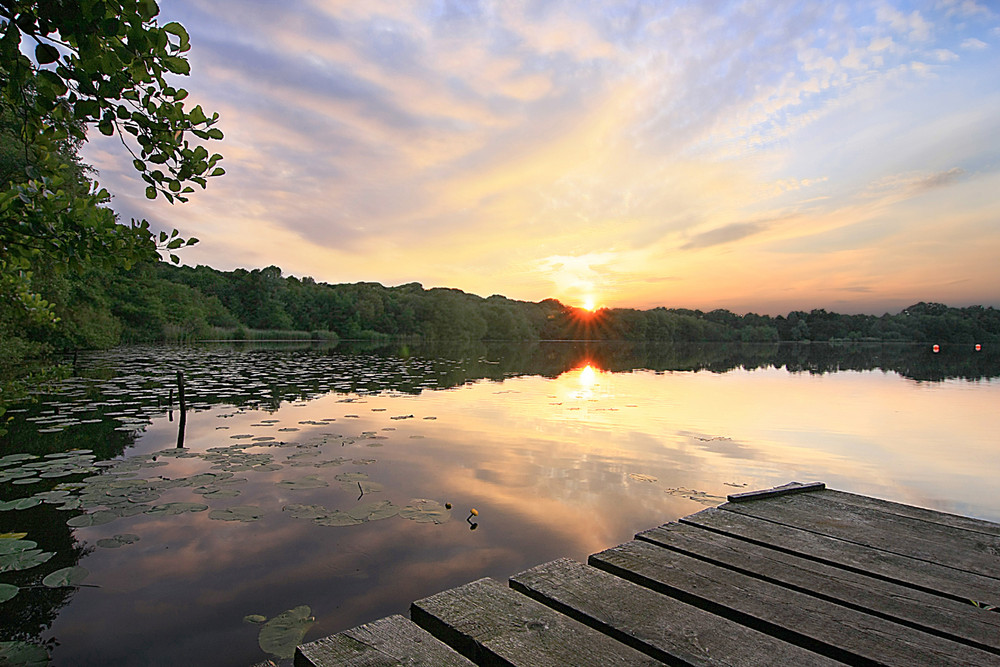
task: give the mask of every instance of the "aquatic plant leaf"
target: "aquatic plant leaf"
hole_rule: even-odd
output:
[[[296,480],[283,480],[277,483],[278,486],[292,490],[302,490],[329,487],[328,482],[314,475],[310,475]]]
[[[28,533],[24,532],[8,532],[6,533],[0,533],[0,539],[5,539],[18,540],[22,539],[27,536]]]
[[[637,473],[629,473],[629,477],[637,481],[646,482],[654,482],[658,481],[656,477],[649,475]]]
[[[46,576],[42,581],[43,585],[50,588],[69,587],[75,587],[89,575],[89,571],[81,566],[73,566],[60,569],[53,572]]]
[[[401,517],[415,521],[419,523],[430,523],[441,524],[450,520],[452,512],[436,501],[427,499],[413,499],[411,503],[398,512]]]
[[[163,504],[155,505],[144,512],[151,515],[176,515],[191,512],[201,512],[209,509],[209,506],[201,503],[181,502],[172,502]]]
[[[33,541],[19,538],[7,538],[0,541],[0,555],[20,552],[37,547],[37,543]],[[20,535],[26,536],[26,533],[21,533]],[[19,535],[12,533],[11,535]]]
[[[293,518],[310,519],[315,519],[327,516],[331,511],[320,505],[289,504],[283,507],[283,511],[288,512]]]
[[[209,514],[209,518],[215,520],[247,522],[253,522],[258,520],[264,515],[259,507],[251,506],[235,506],[221,510],[212,510]]]
[[[347,512],[353,518],[363,521],[368,521],[379,520],[392,517],[399,513],[400,508],[389,501],[379,501],[358,505]]]
[[[11,584],[0,583],[0,603],[4,602],[11,599],[17,595],[19,591],[19,587]]]
[[[33,454],[21,453],[11,454],[0,457],[0,467],[7,466],[22,461],[38,459],[39,457]]]
[[[41,646],[20,641],[8,641],[0,643],[0,665],[8,665],[20,667],[45,667],[49,662],[48,652]]]
[[[296,648],[302,641],[306,633],[315,620],[311,615],[311,610],[309,606],[303,605],[282,613],[266,622],[260,632],[258,639],[259,646],[262,650],[279,658],[284,659],[293,658]]]
[[[356,519],[348,514],[339,510],[330,510],[326,516],[316,518],[312,521],[320,526],[333,527],[339,527],[357,525],[365,521]]]
[[[104,548],[119,548],[124,545],[132,544],[139,541],[140,537],[137,535],[129,533],[130,534],[116,534],[111,538],[101,539],[97,541],[97,546]]]
[[[113,512],[105,510],[101,510],[90,514],[84,514],[73,517],[66,522],[70,527],[82,527],[102,525],[119,518],[117,514]]]
[[[267,617],[259,614],[251,614],[244,617],[242,621],[255,624],[262,624],[267,621]]]
[[[0,555],[0,572],[13,571],[28,569],[44,563],[50,559],[56,554],[53,552],[43,552],[39,549],[29,549],[29,550]]]
[[[26,498],[18,498],[13,500],[0,503],[0,511],[17,510],[27,509],[41,504],[42,499],[33,496]]]
[[[335,480],[342,482],[347,482],[352,483],[369,479],[369,474],[362,472],[349,472],[336,475]]]

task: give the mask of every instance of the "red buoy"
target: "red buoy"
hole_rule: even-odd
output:
[[[978,344],[978,342],[975,346],[975,351],[979,352],[982,348],[981,344]]]
[[[940,347],[938,344],[934,344],[932,348],[933,352],[935,353],[939,353],[940,351]]]

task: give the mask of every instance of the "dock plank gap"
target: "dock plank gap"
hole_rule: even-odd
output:
[[[430,665],[496,665],[529,667],[643,665],[738,666],[803,665],[920,666],[949,665],[1000,666],[1000,524],[830,489],[821,482],[791,483],[778,487],[730,495],[724,504],[637,534],[633,540],[592,555],[585,564],[562,558],[513,575],[506,584],[486,578],[412,602],[408,619],[397,614],[297,647],[295,667]]]

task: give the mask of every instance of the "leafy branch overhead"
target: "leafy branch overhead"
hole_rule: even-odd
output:
[[[180,260],[173,252],[198,240],[180,238],[177,231],[155,235],[145,220],[122,224],[108,206],[112,195],[93,180],[93,170],[79,160],[79,151],[92,130],[119,138],[145,185],[145,195],[152,200],[162,195],[170,203],[187,201],[189,194],[224,172],[220,155],[209,150],[210,143],[223,138],[218,115],[187,103],[188,91],[173,84],[191,70],[186,55],[191,45],[187,31],[176,21],[158,25],[159,8],[154,0],[3,0],[0,4],[0,222],[0,306],[0,336],[11,340],[32,323],[57,321],[50,298],[41,296],[37,278],[39,271],[80,273],[89,269],[127,268],[164,250],[175,264]]]
[[[160,193],[170,201],[185,201],[195,185],[205,188],[207,179],[225,173],[218,163],[223,156],[208,151],[202,143],[191,144],[191,137],[204,141],[221,140],[224,134],[216,126],[218,113],[207,115],[200,105],[185,109],[186,90],[170,85],[169,75],[189,75],[190,66],[185,56],[191,45],[185,28],[174,21],[159,27],[156,20],[159,9],[154,0],[84,1],[65,3],[33,2],[5,2],[0,10],[3,34],[0,38],[0,54],[3,64],[3,96],[12,106],[26,110],[24,133],[52,143],[70,139],[85,140],[86,126],[95,126],[104,136],[118,135],[133,157],[133,164],[147,184],[146,195],[153,200]],[[35,62],[23,54],[33,51]]]

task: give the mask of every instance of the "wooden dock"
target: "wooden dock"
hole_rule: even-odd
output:
[[[823,483],[791,484],[774,489],[731,495],[727,503],[638,534],[634,540],[591,556],[587,565],[563,558],[512,576],[508,586],[487,578],[413,602],[409,618],[393,616],[297,647],[295,667],[419,665],[609,666],[614,665],[897,665],[911,667],[938,665],[1000,665],[1000,612],[989,607],[1000,604],[1000,524],[825,489]]]

